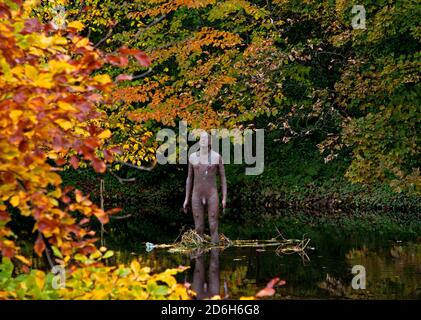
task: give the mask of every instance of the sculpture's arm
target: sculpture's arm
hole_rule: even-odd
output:
[[[184,211],[187,213],[187,207],[190,201],[191,197],[193,180],[193,174],[194,176],[193,167],[189,160],[188,169],[188,174],[186,182],[186,193],[185,200],[183,206]]]
[[[224,167],[223,160],[222,156],[220,156],[219,165],[219,172],[221,181],[222,195],[222,207],[224,208],[226,207],[227,191],[227,185],[225,171]]]

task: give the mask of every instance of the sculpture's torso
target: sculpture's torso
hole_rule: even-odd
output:
[[[208,159],[205,158],[198,153],[195,153],[190,156],[190,163],[192,164],[194,173],[193,184],[193,189],[192,198],[196,201],[200,201],[203,205],[209,203],[209,201],[218,201],[218,191],[216,183],[216,176],[218,172],[219,166],[219,159],[220,155],[212,150],[207,156]]]
[[[227,191],[225,173],[222,158],[218,153],[211,150],[209,145],[209,148],[201,148],[198,152],[194,153],[189,156],[189,162],[188,177],[186,183],[186,199],[183,207],[186,208],[191,195],[191,206],[193,213],[195,224],[195,230],[201,237],[204,232],[204,214],[206,209],[208,213],[209,225],[212,242],[219,243],[218,226],[218,220],[219,200],[218,191],[216,183],[216,174],[220,175],[222,188],[223,207],[225,208]]]

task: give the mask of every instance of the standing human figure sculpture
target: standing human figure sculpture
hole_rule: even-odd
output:
[[[212,243],[219,243],[218,225],[219,207],[219,197],[216,182],[216,176],[219,172],[221,182],[222,192],[222,208],[226,209],[227,187],[224,166],[222,156],[211,149],[211,140],[209,135],[204,131],[200,136],[199,144],[200,148],[198,152],[193,153],[189,156],[188,175],[186,183],[186,195],[183,207],[186,214],[191,198],[191,206],[193,214],[195,226],[195,231],[202,237],[204,233],[205,223],[205,209],[207,209],[210,233]]]

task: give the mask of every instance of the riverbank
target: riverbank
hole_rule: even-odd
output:
[[[229,201],[227,210],[221,216],[221,231],[231,238],[239,237],[246,238],[268,238],[276,235],[276,228],[285,232],[287,237],[301,237],[303,233],[307,233],[322,226],[336,230],[338,226],[346,227],[350,230],[380,231],[389,234],[395,233],[397,238],[407,235],[414,237],[421,234],[421,214],[419,198],[414,195],[393,193],[391,189],[387,187],[369,189],[362,186],[352,185],[345,180],[333,178],[322,183],[311,182],[294,187],[282,185],[273,186],[262,178],[252,178],[239,181],[229,181]],[[123,209],[118,215],[125,219],[111,219],[107,229],[111,237],[127,236],[137,241],[151,241],[159,235],[163,240],[171,241],[183,230],[193,227],[193,220],[190,214],[186,215],[181,210],[184,194],[185,168],[158,168],[150,172],[141,172],[130,169],[119,173],[122,177],[134,179],[134,181],[121,183],[112,174],[98,175],[89,170],[67,171],[63,173],[64,184],[74,186],[89,194],[95,203],[100,203],[100,178],[105,180],[104,200],[105,209],[119,207]]]

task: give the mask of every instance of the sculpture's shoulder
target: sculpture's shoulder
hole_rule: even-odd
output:
[[[218,164],[222,162],[222,156],[217,152],[212,150],[211,153],[211,163],[214,164]]]
[[[193,165],[195,165],[199,163],[199,157],[197,153],[195,152],[191,154],[190,154],[189,158],[189,162]]]
[[[222,158],[220,154],[212,150],[211,149],[209,156],[201,157],[199,153],[200,152],[195,152],[189,155],[189,161],[192,165],[205,164],[218,165],[222,160]]]

